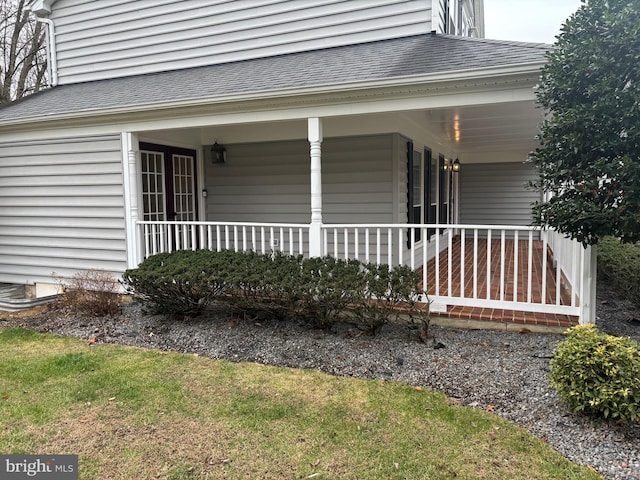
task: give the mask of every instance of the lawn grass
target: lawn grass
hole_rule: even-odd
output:
[[[402,383],[335,377],[315,371],[268,367],[256,364],[225,362],[189,355],[107,345],[89,345],[74,339],[41,334],[22,329],[0,329],[0,453],[79,454],[80,479],[220,479],[453,479],[600,479],[592,470],[572,464],[543,442],[494,415],[454,404],[443,395],[417,389]]]

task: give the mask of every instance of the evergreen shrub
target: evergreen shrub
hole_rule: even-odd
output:
[[[551,383],[561,397],[574,412],[581,412],[591,416],[617,419],[625,421],[637,421],[640,414],[640,349],[637,342],[627,337],[618,337],[601,333],[594,325],[583,325],[570,328],[567,339],[559,344],[550,363],[550,373]]]
[[[604,237],[598,244],[598,275],[602,278],[622,297],[627,299],[640,306],[640,245],[631,243],[623,243],[615,237]]]
[[[340,321],[349,321],[374,334],[387,322],[403,314],[420,323],[423,330],[428,328],[428,308],[418,302],[422,294],[419,275],[404,265],[392,268],[386,265],[365,264],[355,260],[343,260],[330,257],[306,258],[278,253],[262,254],[247,252],[197,250],[158,254],[148,258],[138,268],[127,270],[122,276],[127,290],[141,300],[147,311],[160,314],[196,316],[213,302],[224,304],[243,316],[253,318],[299,318],[307,320],[322,328],[328,328]]]

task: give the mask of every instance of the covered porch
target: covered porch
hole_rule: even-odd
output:
[[[268,122],[245,121],[181,129],[123,133],[123,151],[126,156],[128,195],[128,263],[132,268],[149,255],[183,249],[199,249],[274,252],[308,256],[327,256],[393,265],[403,264],[421,272],[426,297],[433,316],[507,324],[563,327],[595,321],[595,252],[556,234],[529,227],[532,196],[526,190],[522,159],[535,147],[534,134],[539,115],[526,92],[523,99],[504,98],[489,100],[482,94],[474,95],[472,104],[425,109],[337,115],[323,118],[313,116]],[[184,168],[188,144],[194,145],[191,174]],[[174,160],[173,166],[153,170],[155,160]],[[171,171],[164,190],[154,183]],[[454,160],[462,162],[462,170],[453,171]],[[494,181],[499,172],[510,182]],[[163,150],[162,144],[181,147]]]

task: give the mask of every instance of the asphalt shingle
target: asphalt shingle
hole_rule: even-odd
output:
[[[297,87],[327,86],[358,81],[386,80],[405,76],[449,72],[460,70],[541,62],[550,45],[457,37],[445,35],[427,34],[290,54],[194,68],[59,86],[30,96],[0,109],[0,123],[9,125],[12,121],[59,114],[70,114],[107,109],[146,105],[171,101],[186,101],[248,93],[263,93]]]

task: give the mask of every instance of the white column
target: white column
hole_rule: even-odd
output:
[[[139,219],[139,197],[140,193],[139,182],[139,147],[138,138],[136,134],[129,132],[122,132],[121,137],[123,164],[123,173],[125,216],[127,251],[127,268],[136,268],[142,259],[141,248],[141,240],[139,237],[136,223]]]
[[[310,145],[311,173],[310,183],[311,189],[311,221],[309,235],[309,255],[312,257],[318,257],[323,255],[322,248],[322,190],[321,167],[321,144],[323,139],[322,126],[322,122],[320,118],[308,118],[308,138]]]

